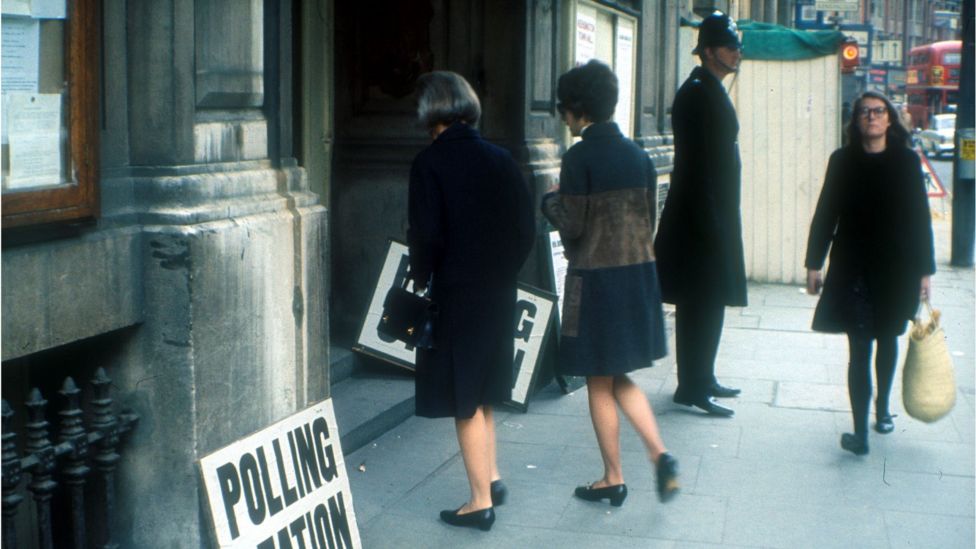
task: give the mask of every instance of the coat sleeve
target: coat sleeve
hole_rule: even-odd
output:
[[[840,164],[838,151],[833,154],[829,160],[824,182],[811,224],[808,240],[805,262],[805,268],[812,270],[818,270],[822,269],[831,243],[836,230],[839,217],[839,205],[841,188],[839,177]]]
[[[443,200],[434,174],[422,156],[418,156],[413,163],[411,170],[408,195],[408,226],[407,235],[410,264],[410,277],[417,287],[425,286],[444,252],[446,240],[444,233]]]
[[[560,173],[560,188],[558,193],[548,193],[543,197],[542,212],[554,227],[558,229],[565,246],[580,237],[584,229],[588,206],[587,196],[589,191],[585,167],[575,160],[572,149],[564,155]]]
[[[920,160],[914,151],[909,151],[910,157],[910,167],[906,170],[909,181],[910,199],[909,210],[909,225],[911,232],[911,250],[914,255],[913,262],[919,276],[930,275],[936,272],[932,225],[927,193]]]

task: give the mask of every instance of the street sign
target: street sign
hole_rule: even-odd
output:
[[[936,172],[932,167],[928,159],[920,148],[916,146],[916,151],[920,158],[922,167],[923,176],[925,181],[927,194],[929,197],[938,198],[947,196],[946,190]]]
[[[201,458],[199,464],[217,548],[276,549],[286,547],[362,547],[332,401],[328,398]]]
[[[875,40],[873,46],[873,54],[872,61],[875,63],[900,63],[902,59],[902,42],[899,40]]]
[[[817,11],[830,11],[851,12],[858,11],[859,7],[859,3],[858,0],[816,0],[815,5]]]

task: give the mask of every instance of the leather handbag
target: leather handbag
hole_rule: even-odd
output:
[[[924,303],[929,313],[929,320],[926,322],[917,317],[912,322],[903,373],[903,403],[905,410],[911,417],[928,423],[936,421],[949,413],[955,404],[956,396],[956,386],[954,376],[954,369],[944,333],[939,323],[940,312],[932,308],[927,299]]]
[[[399,286],[394,286],[388,292],[384,301],[383,311],[377,328],[380,333],[403,342],[412,347],[422,349],[434,349],[433,331],[438,311],[436,304],[429,298],[429,291],[422,295],[418,295]]]

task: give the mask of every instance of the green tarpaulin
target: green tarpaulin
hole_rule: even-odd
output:
[[[841,45],[846,39],[842,32],[831,30],[822,30],[810,31],[793,29],[773,24],[757,22],[749,20],[742,20],[737,22],[739,30],[742,31],[742,55],[744,59],[755,60],[802,60],[837,54]],[[682,25],[698,27],[700,23],[682,19]]]

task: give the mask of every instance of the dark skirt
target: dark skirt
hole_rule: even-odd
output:
[[[437,285],[435,280],[433,298],[440,309],[435,329],[435,350],[417,350],[415,383],[416,395],[416,415],[429,418],[450,417],[465,419],[473,416],[478,406],[499,404],[510,399],[513,382],[515,304],[517,295],[515,287],[488,289],[480,287]]]
[[[558,372],[564,375],[589,376],[614,376],[653,365],[653,361],[667,355],[666,335],[659,284],[655,264],[651,263],[584,271],[571,269],[567,276],[567,292],[563,312],[564,329],[560,339]],[[575,326],[575,336],[566,335],[566,326]],[[570,284],[570,277],[578,277],[577,283]],[[578,303],[578,311],[572,310],[573,303]],[[573,319],[566,315],[578,315]],[[578,295],[569,295],[574,290]]]

